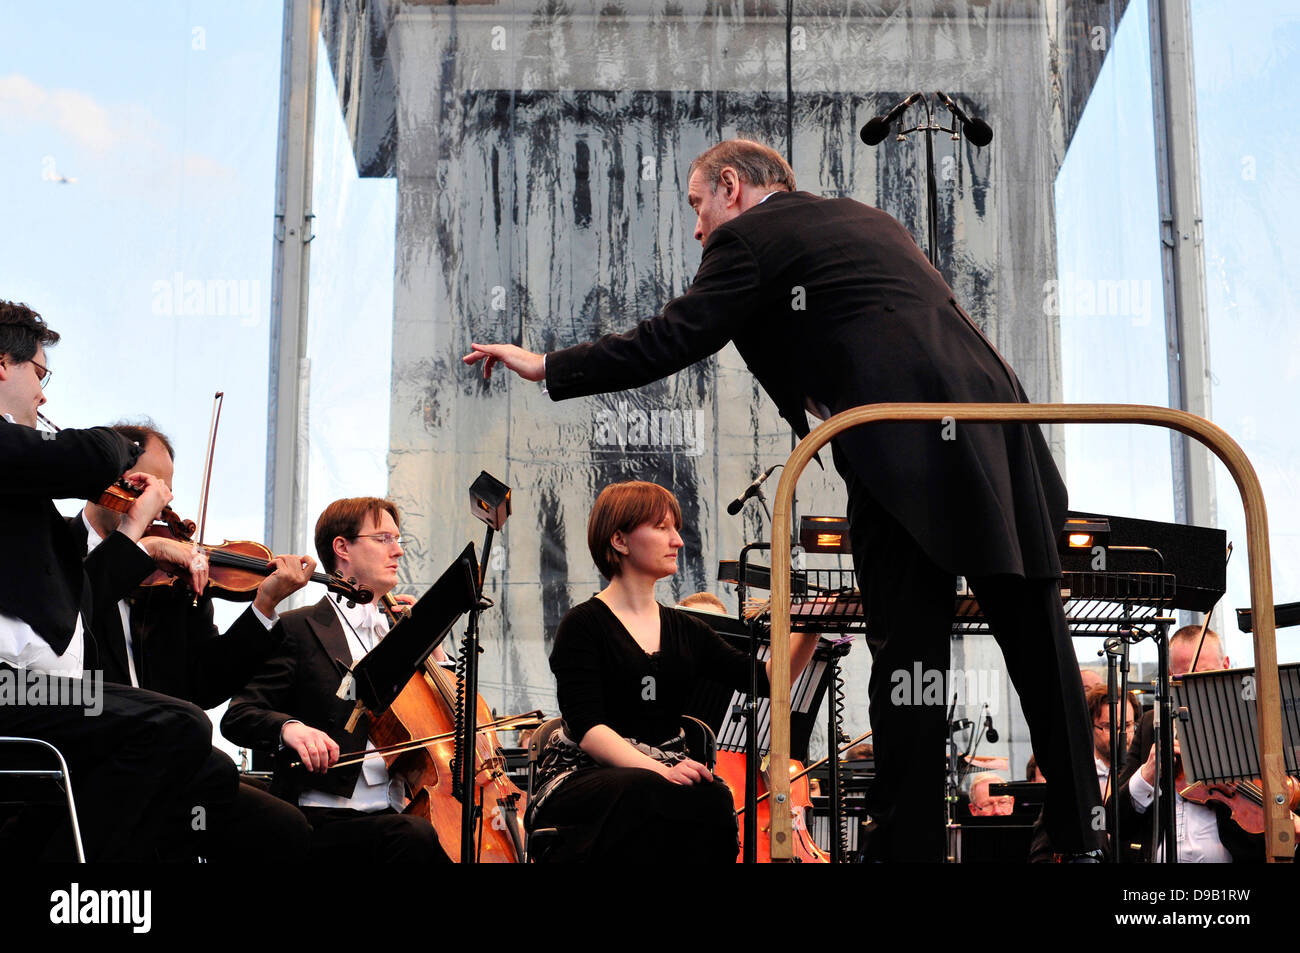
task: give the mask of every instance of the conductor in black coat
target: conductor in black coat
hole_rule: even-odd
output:
[[[1056,536],[1066,516],[1066,491],[1037,426],[947,423],[875,424],[844,433],[833,442],[833,458],[848,487],[850,531],[860,586],[867,603],[874,665],[869,694],[878,775],[868,809],[880,828],[871,852],[881,859],[939,860],[943,857],[943,706],[896,705],[890,702],[891,674],[923,668],[947,671],[956,574],[966,575],[995,631],[1050,784],[1045,823],[1057,851],[1077,855],[1100,848],[1100,809],[1081,683],[1059,599]],[[848,199],[829,200],[794,190],[794,174],[778,154],[756,143],[733,139],[712,148],[693,162],[688,192],[704,254],[690,290],[629,331],[540,356],[511,345],[476,345],[464,362],[502,363],[526,379],[543,381],[555,400],[637,387],[675,372],[732,342],[798,436],[808,433],[807,410],[823,417],[863,404],[892,401],[1021,402],[1027,399],[1014,373],[955,300],[953,293],[901,225],[885,213]]]

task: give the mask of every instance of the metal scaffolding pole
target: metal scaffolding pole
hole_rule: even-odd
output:
[[[305,543],[307,370],[307,306],[312,213],[312,150],[314,125],[316,57],[321,13],[320,0],[284,0],[284,12],[271,300],[266,492],[266,539],[274,552],[299,552]]]
[[[1153,108],[1168,365],[1169,405],[1211,420],[1211,391],[1195,93],[1189,0],[1149,0]],[[1215,483],[1211,455],[1207,448],[1178,432],[1171,432],[1176,520],[1209,527],[1216,523]]]

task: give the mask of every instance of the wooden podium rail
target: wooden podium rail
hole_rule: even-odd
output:
[[[1205,444],[1220,458],[1235,480],[1245,508],[1260,733],[1259,740],[1265,810],[1265,849],[1268,862],[1288,862],[1294,856],[1293,828],[1286,804],[1270,555],[1266,508],[1258,478],[1243,450],[1227,433],[1206,419],[1183,411],[1154,406],[1113,404],[886,403],[858,407],[839,413],[812,430],[793,450],[782,471],[775,497],[772,526],[789,527],[794,489],[806,465],[825,444],[846,429],[878,422],[997,422],[1147,424],[1178,431]],[[773,533],[771,552],[771,763],[783,764],[789,758],[790,630],[790,541],[785,531]],[[771,777],[771,858],[774,862],[792,860],[789,782],[786,772],[774,771]]]

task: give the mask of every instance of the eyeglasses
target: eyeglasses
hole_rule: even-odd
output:
[[[44,389],[52,377],[52,371],[47,367],[34,360],[29,361],[37,372],[40,386]]]
[[[390,533],[376,533],[372,534],[360,534],[351,538],[358,539],[362,538],[373,539],[385,546],[390,546],[396,544],[400,546],[404,539],[399,535],[395,535]]]
[[[1135,721],[1126,721],[1123,726],[1125,732],[1130,732],[1134,730],[1135,726]],[[1108,730],[1111,726],[1107,724],[1095,722],[1093,727],[1103,730]]]
[[[24,363],[30,363],[36,372],[38,377],[39,384],[43,390],[52,377],[52,371],[47,367],[32,359]],[[4,362],[0,360],[0,366],[4,366]]]

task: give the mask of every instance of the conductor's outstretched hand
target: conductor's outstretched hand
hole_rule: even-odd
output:
[[[545,378],[544,356],[507,344],[479,344],[475,343],[471,345],[473,350],[461,359],[469,366],[483,359],[483,379],[489,379],[493,367],[499,362],[525,380],[540,382]]]

